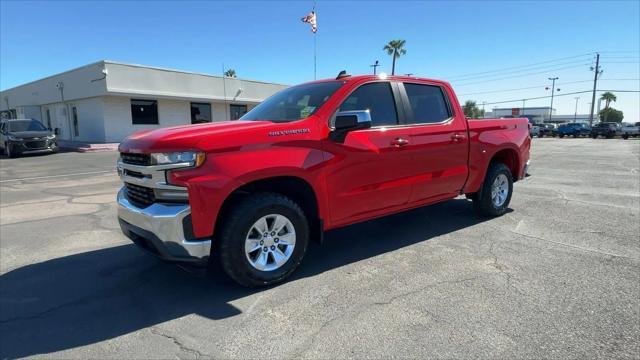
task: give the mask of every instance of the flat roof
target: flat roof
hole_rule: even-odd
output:
[[[149,69],[170,72],[187,74],[203,76],[222,79],[223,76],[199,72],[195,72],[175,69],[160,67],[145,65],[128,63],[109,60],[101,60],[64,71],[47,76],[5,89],[1,89],[2,92],[11,90],[47,79],[53,78],[85,68],[99,64],[112,64],[133,67]],[[271,82],[262,81],[245,79],[236,77],[232,79],[240,80],[244,82],[285,86],[289,86],[288,84],[284,84]]]

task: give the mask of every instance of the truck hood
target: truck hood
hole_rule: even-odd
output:
[[[175,151],[198,150],[208,151],[225,145],[231,137],[236,143],[242,140],[244,134],[253,133],[257,130],[264,129],[266,135],[270,128],[279,127],[283,124],[277,124],[267,121],[246,121],[237,120],[221,122],[170,127],[153,130],[145,130],[134,133],[121,142],[118,151],[147,153],[161,151],[166,152]],[[213,138],[220,141],[211,141]]]

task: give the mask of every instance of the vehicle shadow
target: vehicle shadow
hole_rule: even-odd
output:
[[[15,269],[0,276],[0,358],[16,358],[61,351],[110,339],[190,314],[197,314],[212,320],[222,319],[238,315],[242,312],[229,302],[262,290],[241,288],[221,276],[201,277],[194,276],[146,255],[132,245],[123,245],[59,258]],[[483,221],[475,215],[470,202],[461,198],[329,232],[322,246],[312,246],[301,267],[290,281],[301,281],[307,277],[420,242],[473,225]]]

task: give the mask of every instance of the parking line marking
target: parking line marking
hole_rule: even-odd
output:
[[[46,176],[36,177],[22,178],[14,179],[0,180],[0,183],[12,182],[21,181],[35,180],[61,177],[65,177],[81,175],[99,174],[103,173],[107,173],[116,172],[115,170],[105,170],[103,171],[88,172],[78,173],[65,174]]]

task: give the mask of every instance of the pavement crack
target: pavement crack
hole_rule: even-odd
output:
[[[172,341],[181,351],[192,354],[197,358],[212,358],[212,356],[203,353],[195,349],[189,347],[184,344],[175,336],[170,335],[165,333],[161,331],[156,327],[150,327],[149,330],[152,334],[163,337]]]

